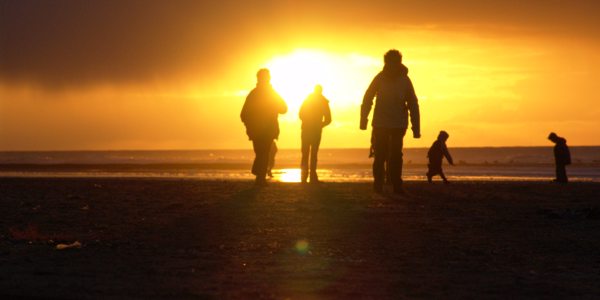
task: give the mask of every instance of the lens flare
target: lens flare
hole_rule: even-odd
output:
[[[304,255],[307,253],[308,253],[309,248],[309,244],[307,240],[301,239],[303,240],[298,240],[295,245],[295,249],[298,254]]]

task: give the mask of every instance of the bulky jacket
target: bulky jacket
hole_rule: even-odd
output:
[[[250,140],[254,140],[258,138],[271,139],[278,139],[279,133],[278,114],[283,114],[287,112],[287,105],[279,95],[275,91],[270,84],[258,84],[249,94],[246,99],[241,112],[240,117],[246,128],[246,132]]]
[[[386,65],[382,71],[376,75],[367,90],[364,96],[361,108],[361,124],[367,124],[374,97],[376,97],[372,126],[386,128],[408,128],[408,123],[409,111],[412,128],[414,133],[420,134],[420,118],[418,101],[412,83],[407,74],[408,70],[404,65],[400,64],[395,66],[390,65]]]
[[[571,158],[569,149],[566,143],[566,139],[565,139],[561,137],[557,137],[555,146],[554,147],[554,151],[555,161],[556,165],[567,165],[571,164]]]
[[[437,139],[432,145],[428,151],[427,157],[429,158],[429,163],[433,166],[441,166],[442,164],[443,157],[447,157],[446,158],[450,164],[453,164],[453,160],[450,154],[444,141]]]
[[[302,130],[318,131],[331,123],[331,114],[329,105],[329,101],[322,95],[313,93],[308,97],[304,100],[299,112],[299,117],[302,122]]]

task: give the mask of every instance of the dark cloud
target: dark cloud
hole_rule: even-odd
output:
[[[210,70],[218,66],[222,57],[231,49],[235,49],[242,33],[253,18],[252,11],[246,8],[238,11],[232,5],[210,6],[200,1],[176,1],[175,5],[162,1],[5,1],[1,2],[0,30],[0,75],[3,80],[29,80],[55,85],[94,81],[134,81],[179,71],[184,67],[194,65]]]
[[[435,25],[439,28],[507,28],[516,32],[571,35],[596,38],[600,27],[597,16],[599,4],[595,1],[561,1],[557,0],[507,1],[464,0],[454,1],[414,1],[380,0],[350,3],[346,1],[254,1],[241,4],[236,1],[186,1],[104,0],[100,1],[68,0],[41,1],[31,0],[0,0],[0,82],[24,81],[49,86],[59,86],[103,82],[120,82],[141,81],[162,76],[173,76],[192,67],[208,73],[218,72],[234,58],[239,58],[259,45],[272,42],[293,40],[293,36],[302,30],[329,33],[351,28],[376,29],[385,26],[412,26]]]

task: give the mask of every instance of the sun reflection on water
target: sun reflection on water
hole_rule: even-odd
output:
[[[301,168],[287,168],[285,169],[281,169],[273,171],[274,178],[273,179],[280,182],[292,183],[301,182]],[[326,180],[330,180],[334,178],[332,170],[326,169],[319,169],[317,171],[320,181]]]
[[[291,169],[281,169],[279,173],[279,176],[276,176],[278,180],[278,181],[285,182],[300,182],[301,180],[301,170],[298,168],[295,168]]]

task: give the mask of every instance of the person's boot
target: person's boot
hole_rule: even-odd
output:
[[[257,176],[255,182],[255,186],[258,187],[265,187],[267,184],[266,178],[264,177]]]
[[[314,183],[319,183],[319,181],[318,176],[316,172],[311,172],[310,177],[310,183],[316,184]]]
[[[301,171],[301,183],[307,183],[308,177],[308,170],[307,170],[303,168]]]

